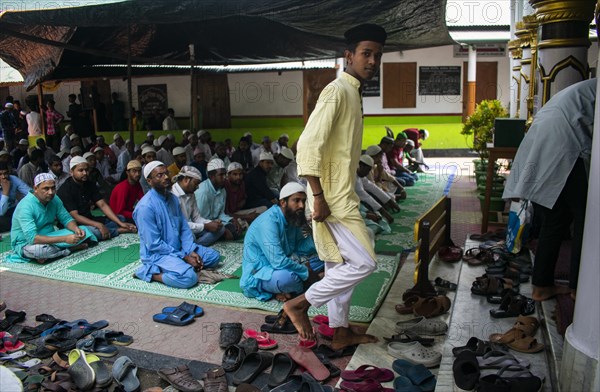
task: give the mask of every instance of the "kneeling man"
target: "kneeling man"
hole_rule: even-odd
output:
[[[86,240],[98,241],[92,233],[86,226],[79,227],[74,219],[64,207],[62,201],[56,196],[55,175],[48,173],[40,173],[34,179],[34,191],[30,192],[19,202],[13,215],[11,233],[11,246],[14,254],[9,255],[8,260],[15,262],[35,261],[42,264],[49,260],[69,255],[72,251],[87,248]],[[66,229],[56,230],[54,224],[57,219]]]
[[[281,189],[279,204],[273,206],[255,220],[251,224],[245,237],[242,268],[242,277],[240,283],[244,295],[264,301],[268,300],[275,296],[276,300],[285,301],[305,291],[307,283],[318,279],[315,274],[323,269],[324,263],[318,259],[314,242],[311,235],[304,235],[302,228],[307,227],[305,213],[306,190],[300,183],[290,182]],[[298,260],[308,260],[305,264]]]
[[[161,161],[153,161],[144,166],[143,173],[151,189],[140,201],[135,208],[133,218],[137,226],[140,239],[140,254],[143,265],[135,272],[138,278],[148,282],[153,281],[161,282],[171,287],[188,289],[192,287],[198,283],[198,273],[203,269],[217,266],[220,256],[219,252],[195,243],[193,235],[183,214],[177,197],[170,192],[171,184],[167,168]]]

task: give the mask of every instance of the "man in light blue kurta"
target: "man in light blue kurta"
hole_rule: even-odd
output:
[[[55,177],[49,173],[43,173],[36,176],[34,180],[34,190],[26,195],[19,203],[13,215],[11,233],[11,246],[14,253],[8,255],[8,261],[19,262],[35,261],[43,264],[48,260],[69,255],[72,250],[86,248],[87,244],[82,243],[89,239],[97,242],[96,238],[86,226],[79,227],[70,214],[66,211],[60,198],[56,196]],[[54,225],[56,219],[66,228],[58,231]]]
[[[224,240],[235,240],[241,236],[242,230],[238,222],[230,216],[225,213],[226,197],[226,191],[224,187],[226,174],[225,163],[221,159],[215,158],[210,161],[207,166],[207,173],[208,179],[200,184],[198,188],[195,192],[195,196],[199,211],[201,216],[205,219],[222,223],[225,229],[223,236]]]
[[[170,192],[171,183],[166,166],[162,162],[152,161],[144,167],[144,175],[152,189],[141,199],[134,210],[133,217],[137,225],[140,238],[140,253],[142,264],[136,272],[137,277],[145,281],[158,281],[175,288],[190,288],[198,283],[198,272],[202,269],[216,266],[221,255],[215,250],[194,243],[194,237],[182,212],[177,197]]]
[[[312,236],[303,234],[301,224],[305,224],[304,207],[306,199],[305,189],[302,185],[293,182],[285,185],[281,191],[281,200],[252,222],[245,237],[240,285],[244,294],[248,297],[266,301],[274,297],[279,300],[284,301],[292,296],[304,292],[304,283],[309,277],[309,271],[320,272],[324,267],[324,263],[316,257],[316,249]],[[297,259],[304,260],[310,264],[310,269],[303,263]]]

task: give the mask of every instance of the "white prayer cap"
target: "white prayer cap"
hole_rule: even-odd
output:
[[[8,102],[3,106],[6,108],[13,108],[14,105],[12,103]]]
[[[26,116],[27,114],[28,113],[24,110],[21,110],[20,113],[21,115]]]
[[[126,139],[125,142],[125,144],[131,143],[132,142],[131,139]]]
[[[71,141],[77,138],[79,138],[79,135],[75,133],[74,133],[70,135],[69,138]]]
[[[93,152],[92,150],[93,153],[100,152],[104,152],[104,149],[103,148],[98,146],[99,147],[94,148]]]
[[[9,155],[10,155],[8,151],[4,150],[0,150],[0,156]]]
[[[167,140],[167,136],[163,135],[161,135],[158,139],[158,145],[161,146],[162,146],[163,143]]]
[[[113,141],[118,140],[116,139],[122,138],[120,134],[119,133],[115,133],[113,136]]]
[[[289,140],[289,135],[285,133],[281,135],[280,134],[279,139],[284,138]]]
[[[413,147],[415,146],[415,144],[413,140],[408,139],[406,142],[406,145],[409,145]]]
[[[154,147],[160,147],[159,139],[154,139],[153,144]]]
[[[423,140],[426,140],[429,136],[429,131],[425,129],[421,129],[418,131],[423,133]]]
[[[147,146],[142,149],[142,156],[147,154],[151,152],[156,153],[156,151],[153,147]]]
[[[20,139],[18,143],[20,145],[24,145],[28,146],[29,144],[28,140],[26,139]]]
[[[151,132],[147,132],[146,136],[149,137],[153,136],[155,135]]]
[[[282,147],[281,150],[280,154],[284,156],[286,158],[292,160],[294,160],[294,154],[292,150],[286,147]]]
[[[142,150],[147,147],[152,147],[151,145],[147,143],[143,143],[140,147],[140,150]]]
[[[69,154],[70,152],[70,151],[66,149],[64,149],[60,151],[56,154],[61,160],[65,157],[64,156]]]
[[[243,170],[243,166],[238,162],[233,162],[231,163],[230,163],[227,169],[227,173],[228,173],[235,170]]]
[[[187,137],[187,140],[190,141],[191,141],[191,140],[195,135],[197,138],[197,135],[191,134],[190,133]]]
[[[65,127],[65,132],[67,132],[72,129],[72,125],[71,124],[67,124]]]
[[[187,153],[183,147],[177,146],[179,147],[175,147],[172,152],[172,155],[175,156]]]
[[[200,137],[204,134],[208,132],[205,130],[200,130],[197,132],[197,136]]]
[[[184,129],[182,132],[183,136],[188,135],[192,132],[188,129]]]
[[[252,136],[252,133],[250,132],[245,132],[243,136],[245,137]]]
[[[151,174],[154,169],[159,166],[165,166],[163,162],[157,161],[153,161],[145,165],[143,170],[144,178],[148,178]]]
[[[261,152],[259,156],[259,161],[266,160],[274,161],[273,156],[271,153],[267,152]]]
[[[306,188],[302,185],[300,183],[294,182],[289,182],[282,187],[279,198],[281,200],[286,198],[296,193],[306,193]]]
[[[95,157],[94,153],[90,152],[85,152],[87,153],[83,154],[83,158],[87,160],[90,157]]]
[[[199,170],[192,166],[183,166],[180,171],[174,178],[175,181],[179,180],[182,177],[188,177],[197,179],[202,182],[202,175],[200,171]]]
[[[36,187],[43,182],[48,181],[54,181],[56,180],[56,176],[54,174],[50,173],[41,173],[37,175],[36,175],[34,179],[34,186]]]
[[[225,169],[225,166],[224,161],[218,158],[214,158],[216,159],[212,159],[207,165],[207,172],[209,172],[220,169]]]
[[[78,152],[81,153],[83,152],[81,147],[79,146],[75,146],[70,149],[70,154],[73,154]]]
[[[70,161],[70,168],[71,170],[76,166],[79,164],[88,164],[88,163],[86,159],[82,157],[76,156],[77,157],[73,157]]]
[[[370,167],[373,167],[374,165],[374,161],[372,157],[368,155],[365,154],[360,157],[360,161]]]
[[[168,134],[167,137],[169,140],[173,140],[175,139],[174,135],[170,134]]]
[[[366,150],[366,154],[370,156],[374,156],[378,154],[382,151],[381,147],[377,145],[370,145]]]

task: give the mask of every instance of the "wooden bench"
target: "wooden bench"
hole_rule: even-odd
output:
[[[414,287],[404,292],[403,296],[403,300],[415,295],[422,297],[435,296],[437,292],[431,283],[429,279],[428,271],[430,263],[437,253],[440,247],[453,245],[451,238],[451,199],[444,195],[438,202],[416,220],[415,225],[415,240],[418,246],[415,254],[415,258],[417,265],[415,272],[416,278],[416,283]]]

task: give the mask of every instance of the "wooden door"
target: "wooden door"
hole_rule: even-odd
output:
[[[475,104],[477,104],[483,100],[492,100],[497,98],[497,93],[498,83],[497,85],[498,66],[497,62],[477,62],[476,69],[476,89]],[[463,95],[462,99],[463,105],[462,111],[463,117],[463,121],[466,120],[467,100],[466,94],[467,90],[468,62],[463,62]]]
[[[315,107],[319,96],[325,86],[336,78],[336,69],[318,69],[316,70],[303,70],[303,112],[304,124],[306,124],[310,115]]]
[[[417,83],[416,78],[417,64],[413,63],[383,63],[383,108],[416,108]]]
[[[81,88],[84,93],[82,94],[90,94],[92,95],[90,104],[93,105],[92,120],[95,132],[103,132],[112,131],[111,112],[111,94],[110,81],[100,79],[98,80],[86,80],[81,82]],[[88,106],[81,100],[89,98],[82,96],[78,98],[84,109]]]
[[[198,99],[194,103],[194,111],[196,118],[200,119],[197,123],[202,125],[198,128],[208,129],[213,128],[231,128],[231,115],[228,83],[226,74],[201,74],[195,76],[196,84],[196,91],[195,95]]]

